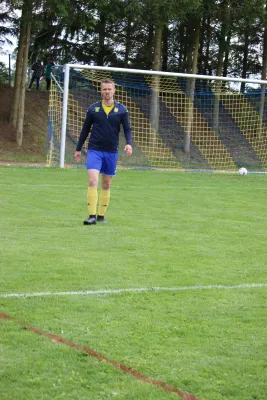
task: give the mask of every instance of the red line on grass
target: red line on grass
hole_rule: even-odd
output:
[[[173,392],[177,394],[181,399],[186,400],[201,400],[190,393],[183,392],[180,388],[171,386],[160,380],[155,380],[147,377],[138,371],[110,359],[106,356],[86,346],[82,346],[76,343],[68,341],[57,335],[47,332],[43,331],[38,328],[30,326],[26,326],[22,323],[16,320],[10,316],[4,313],[0,313],[0,319],[12,320],[16,322],[17,325],[22,326],[25,330],[30,331],[40,336],[49,338],[52,342],[56,343],[60,343],[72,348],[79,350],[84,352],[90,356],[95,358],[100,361],[105,361],[113,367],[133,376],[137,379],[144,382],[149,383],[157,387],[162,389],[167,392]]]

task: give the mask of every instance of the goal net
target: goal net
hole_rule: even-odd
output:
[[[267,171],[267,108],[265,90],[266,81],[222,78],[184,74],[174,74],[161,72],[78,65],[65,65],[63,69],[58,67],[54,74],[52,88],[50,92],[47,164],[53,166],[77,165],[74,159],[76,145],[89,105],[100,100],[100,82],[107,78],[112,79],[116,86],[115,99],[128,108],[133,135],[133,154],[130,158],[124,154],[125,138],[121,130],[118,166],[125,167],[206,170],[236,170],[240,167],[246,167],[250,172]],[[84,166],[87,147],[87,141],[82,151],[82,157],[80,166]]]

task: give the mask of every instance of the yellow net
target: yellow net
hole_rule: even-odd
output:
[[[267,166],[267,117],[262,95],[258,90],[243,94],[229,87],[229,83],[213,83],[212,79],[203,81],[186,77],[152,75],[147,73],[119,72],[108,70],[96,70],[89,67],[79,68],[75,67],[70,69],[70,76],[68,96],[65,163],[74,164],[73,156],[88,106],[100,99],[100,83],[107,78],[112,79],[116,86],[115,99],[128,108],[133,135],[133,156],[129,158],[123,152],[124,143],[123,131],[120,140],[119,165],[125,167],[162,168],[209,170],[235,170],[242,166],[251,171],[265,171]],[[59,165],[62,120],[63,78],[62,70],[58,75],[57,84],[53,84],[50,95],[48,151],[48,165]],[[84,157],[81,165],[84,165],[87,143],[85,143],[83,151]]]

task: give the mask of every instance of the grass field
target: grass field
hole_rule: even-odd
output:
[[[113,184],[106,225],[82,226],[83,219],[87,218],[86,193],[87,178],[85,169],[58,169],[11,167],[0,167],[1,200],[1,269],[0,310],[1,373],[0,388],[1,400],[65,399],[90,400],[122,399],[127,400],[163,400],[180,398],[194,400],[267,400],[267,250],[267,175],[250,175],[243,177],[232,174],[207,174],[164,171],[119,170]]]

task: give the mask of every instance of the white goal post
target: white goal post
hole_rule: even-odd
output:
[[[71,64],[67,64],[54,72],[54,80],[50,94],[47,165],[59,165],[62,169],[66,165],[75,165],[73,157],[76,145],[88,106],[100,99],[100,85],[102,80],[108,78],[114,81],[116,88],[115,98],[128,108],[133,134],[133,157],[127,158],[123,155],[124,137],[120,138],[119,160],[118,165],[124,167],[183,169],[198,170],[236,170],[241,167],[245,167],[251,172],[264,172],[267,168],[267,104],[265,92],[267,81],[252,79],[233,78],[165,72]],[[84,146],[81,167],[85,164],[87,141]],[[240,91],[241,82],[245,90]]]

